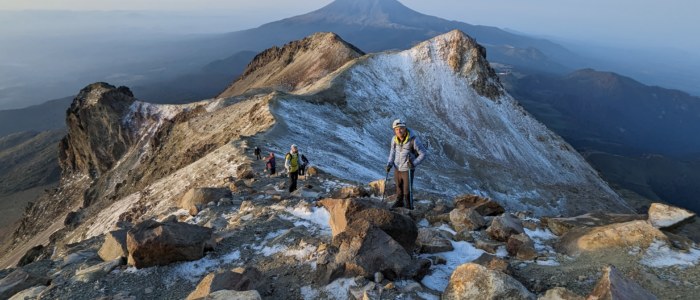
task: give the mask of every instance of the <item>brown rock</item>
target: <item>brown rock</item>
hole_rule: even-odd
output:
[[[448,224],[446,223],[450,223],[450,214],[448,213],[443,213],[441,214],[435,214],[427,215],[426,218],[430,224],[443,223]]]
[[[472,208],[456,208],[449,213],[450,223],[455,231],[469,230],[470,231],[478,230],[486,225],[485,219],[477,212]]]
[[[342,188],[336,193],[335,198],[341,198],[339,199],[350,198],[358,198],[367,197],[369,196],[369,192],[363,188],[358,186],[347,186]]]
[[[657,299],[654,295],[648,292],[637,283],[626,278],[613,266],[609,266],[604,268],[602,277],[600,278],[593,291],[588,297],[588,299],[597,299],[614,300],[621,299],[648,300]]]
[[[507,241],[511,235],[524,233],[524,230],[521,221],[514,217],[509,214],[504,214],[494,218],[494,219],[489,227],[485,232],[494,239],[498,241]]]
[[[505,212],[504,208],[496,202],[490,199],[475,195],[463,195],[455,198],[454,201],[455,208],[472,208],[482,216],[496,216],[501,214]]]
[[[201,298],[211,294],[216,291],[223,290],[242,291],[246,291],[255,289],[256,282],[259,280],[260,276],[258,271],[253,269],[246,270],[236,270],[240,272],[229,271],[229,270],[211,273],[204,277],[197,286],[194,291],[190,293],[186,299],[189,300]]]
[[[314,176],[318,174],[320,172],[317,167],[311,166],[309,166],[306,171],[306,176]]]
[[[512,269],[507,261],[496,256],[488,253],[484,253],[471,263],[482,265],[490,270],[499,271],[509,275],[513,274],[512,273]]]
[[[458,241],[474,242],[474,238],[469,230],[463,230],[457,232],[454,237],[455,240]]]
[[[25,271],[21,268],[17,268],[17,269],[0,280],[0,299],[7,299],[19,292],[34,286],[41,285],[45,286],[49,284],[51,280],[48,278],[32,274]]]
[[[660,231],[646,221],[637,220],[623,223],[619,223],[591,228],[582,227],[572,229],[560,238],[559,242],[555,246],[558,252],[570,255],[576,255],[582,252],[587,252],[613,248],[639,247],[641,249],[645,249],[656,240],[668,242],[668,238]]]
[[[494,254],[497,252],[498,247],[502,245],[502,243],[480,239],[476,239],[474,246],[479,249],[483,250],[489,253]]]
[[[189,261],[199,259],[203,257],[205,248],[210,241],[212,234],[212,229],[184,223],[161,223],[151,220],[147,220],[137,225],[128,231],[127,235],[128,263],[139,268],[148,267],[156,265],[165,265],[177,261]]]
[[[537,299],[539,300],[585,300],[585,298],[570,291],[565,288],[561,287],[557,287],[550,289],[542,296]]]
[[[98,252],[98,254],[103,261],[111,261],[122,257],[126,258],[128,256],[127,243],[126,241],[127,231],[126,229],[119,229],[121,230],[111,231],[105,235],[105,239],[101,247]]]
[[[661,228],[665,228],[674,226],[683,222],[695,216],[695,213],[681,208],[675,207],[669,205],[658,203],[652,203],[649,209],[649,221],[654,227]]]
[[[387,197],[394,194],[395,190],[394,186],[390,183],[386,184],[384,179],[379,179],[381,180],[376,180],[369,183],[370,193],[377,196],[381,196],[385,191],[386,188],[386,192],[384,195]]]
[[[482,300],[493,299],[528,299],[533,300],[537,297],[530,292],[519,282],[513,278],[501,272],[490,270],[485,267],[478,264],[468,263],[460,266],[452,273],[449,283],[443,294],[441,299],[447,300],[458,299]]]
[[[193,188],[186,192],[184,196],[180,200],[178,204],[180,208],[185,209],[189,211],[190,215],[194,216],[198,214],[200,210],[210,202],[216,202],[222,198],[227,198],[231,197],[231,193],[229,189],[225,188]]]
[[[249,165],[239,165],[236,169],[236,178],[241,179],[250,179],[255,177],[254,173]]]
[[[445,252],[454,250],[454,249],[450,241],[442,235],[440,230],[431,228],[420,228],[418,231],[418,236],[416,242],[418,244],[420,253],[434,253]]]
[[[610,214],[597,212],[568,218],[555,218],[543,217],[541,220],[542,224],[549,228],[555,235],[560,236],[564,234],[574,227],[593,227],[626,222],[637,220],[645,220],[647,216],[634,214]]]
[[[537,257],[537,253],[534,247],[534,243],[527,234],[523,233],[519,234],[510,236],[506,245],[506,249],[510,255],[518,259],[523,260],[532,260]]]

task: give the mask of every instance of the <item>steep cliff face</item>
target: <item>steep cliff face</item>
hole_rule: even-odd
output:
[[[96,178],[113,167],[115,163],[119,160],[133,143],[133,133],[122,124],[121,120],[135,100],[133,95],[129,89],[125,87],[117,88],[105,83],[94,83],[82,89],[67,111],[66,121],[68,133],[60,144],[60,150],[59,161],[64,173],[69,174],[77,173],[88,174],[91,178]]]

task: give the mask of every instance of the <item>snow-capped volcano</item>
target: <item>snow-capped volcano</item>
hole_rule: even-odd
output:
[[[313,162],[334,175],[359,182],[366,182],[382,178],[392,135],[391,120],[402,117],[428,148],[429,157],[416,173],[416,187],[446,194],[475,193],[488,196],[503,202],[512,209],[532,209],[540,214],[574,214],[597,209],[626,210],[623,202],[572,147],[529,115],[502,88],[485,58],[485,50],[461,31],[453,31],[422,43],[409,50],[367,55],[348,64],[309,88],[282,97],[273,104],[273,112],[278,122],[271,131],[260,136],[260,140],[283,152],[293,143],[297,143]]]

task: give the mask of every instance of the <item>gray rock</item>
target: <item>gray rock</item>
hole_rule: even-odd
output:
[[[106,275],[110,272],[116,267],[123,264],[123,258],[120,257],[111,261],[103,262],[85,269],[77,270],[75,276],[71,279],[76,282],[92,282]]]
[[[495,240],[500,241],[506,242],[511,235],[524,233],[524,230],[521,221],[514,217],[509,214],[504,214],[499,216],[494,219],[489,227],[485,232]]]
[[[603,274],[594,288],[592,292],[588,297],[590,299],[601,299],[620,300],[624,299],[647,300],[654,300],[658,298],[647,291],[638,284],[637,283],[626,278],[613,266],[608,266],[603,269]]]
[[[215,202],[222,198],[226,198],[231,197],[231,191],[227,188],[194,188],[189,190],[188,190],[178,203],[179,207],[185,209],[189,211],[190,215],[194,216],[198,214],[199,211],[210,202]]]
[[[537,253],[534,247],[534,243],[527,234],[523,233],[519,234],[510,236],[506,245],[506,249],[510,255],[518,259],[523,260],[532,260],[537,257]]]
[[[664,204],[658,203],[652,203],[649,209],[649,221],[654,227],[661,228],[665,228],[674,226],[678,224],[695,216],[695,213],[684,209]]]
[[[478,230],[482,228],[486,225],[485,219],[477,212],[472,208],[456,208],[451,211],[449,215],[450,219],[450,223],[455,231],[460,231],[467,230],[471,231]]]
[[[38,299],[42,292],[47,289],[47,286],[45,286],[41,285],[26,289],[16,294],[10,298],[8,299],[11,300],[29,300]]]
[[[35,275],[27,272],[21,268],[17,268],[17,269],[0,280],[0,299],[7,299],[19,292],[20,292],[31,287],[41,285],[45,286],[49,284],[51,280],[45,277]]]
[[[209,300],[260,300],[262,299],[260,295],[256,290],[242,291],[219,290],[219,291],[214,292],[207,296],[200,299]]]
[[[103,261],[110,261],[122,257],[126,258],[128,254],[126,238],[128,230],[122,229],[120,230],[112,231],[106,234],[103,244],[99,250],[98,254]]]
[[[513,278],[501,272],[492,270],[480,265],[472,263],[468,263],[460,266],[452,273],[449,283],[441,298],[446,300],[457,299],[484,300],[497,299],[523,299],[534,300],[536,297],[519,282]]]
[[[209,274],[202,279],[193,292],[188,295],[187,300],[198,299],[210,295],[214,292],[221,290],[238,291],[246,291],[255,289],[257,283],[261,276],[257,269],[242,269],[238,270],[232,270],[220,271]]]
[[[161,223],[151,220],[147,220],[137,225],[133,228],[129,230],[127,235],[128,263],[139,268],[148,267],[156,265],[166,265],[173,262],[179,261],[196,260],[203,257],[205,248],[209,245],[212,235],[212,229],[184,223]]]
[[[451,251],[454,249],[451,243],[447,238],[443,236],[441,230],[432,228],[420,228],[418,231],[418,236],[416,242],[419,248],[419,253],[435,253]]]
[[[504,213],[505,209],[498,203],[490,199],[475,195],[464,195],[454,198],[454,204],[455,208],[471,208],[473,209],[482,216],[496,216]]]
[[[537,298],[539,300],[584,300],[585,298],[572,292],[565,288],[561,287],[557,287],[550,289],[542,296]]]

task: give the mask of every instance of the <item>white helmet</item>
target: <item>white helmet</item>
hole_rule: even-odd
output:
[[[406,127],[406,125],[404,121],[400,119],[397,119],[393,121],[392,128],[402,127]]]

